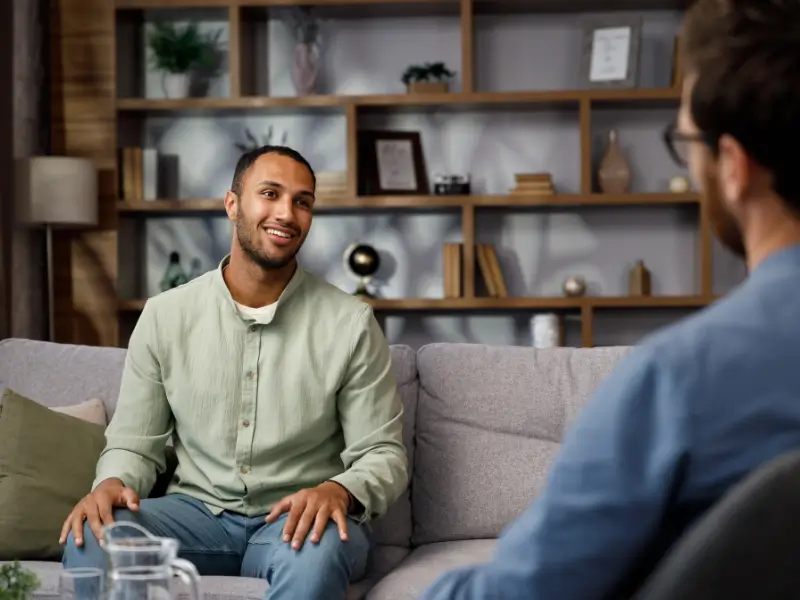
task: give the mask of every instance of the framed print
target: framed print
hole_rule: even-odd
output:
[[[429,187],[419,132],[396,131],[359,130],[358,135],[358,186],[360,195],[429,195]]]
[[[592,88],[636,88],[641,42],[641,19],[637,17],[615,17],[617,18],[595,19],[588,21],[584,27],[581,66],[583,83]]]

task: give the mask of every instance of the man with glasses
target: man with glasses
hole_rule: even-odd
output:
[[[583,600],[630,597],[681,534],[728,490],[764,462],[800,447],[800,171],[797,148],[800,137],[800,0],[697,0],[686,13],[682,37],[683,61],[687,66],[677,123],[664,134],[676,162],[688,166],[703,195],[703,205],[721,243],[744,258],[750,272],[746,281],[720,302],[644,340],[599,387],[569,433],[551,469],[545,490],[501,536],[494,558],[485,564],[458,569],[439,578],[422,599]]]

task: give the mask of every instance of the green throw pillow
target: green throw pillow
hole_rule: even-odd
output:
[[[53,411],[6,388],[0,409],[0,560],[60,560],[62,552],[58,540],[63,523],[76,503],[90,490],[95,476],[96,463],[105,445],[104,427]]]

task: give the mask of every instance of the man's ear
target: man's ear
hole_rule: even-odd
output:
[[[234,220],[238,219],[238,197],[232,190],[228,190],[223,201],[226,212],[229,219]]]
[[[746,151],[736,139],[728,135],[723,135],[719,141],[718,160],[719,178],[718,183],[725,199],[734,206],[740,206],[743,201],[752,182],[752,177],[750,161]]]

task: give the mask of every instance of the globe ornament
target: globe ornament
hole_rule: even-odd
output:
[[[380,258],[378,253],[372,246],[361,243],[354,243],[345,250],[344,257],[345,267],[359,280],[359,284],[353,295],[368,298],[376,297],[368,290],[367,285],[378,270],[380,266]]]
[[[586,291],[586,282],[584,278],[580,276],[570,276],[565,279],[562,286],[564,294],[568,297],[579,297],[584,295]]]

